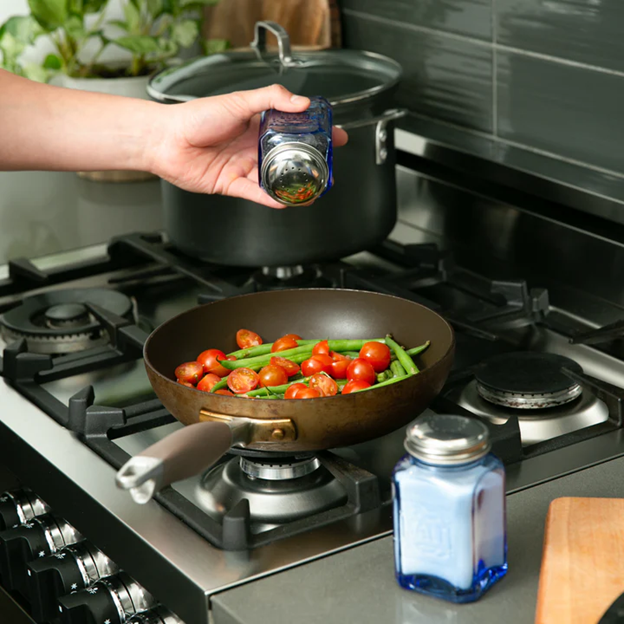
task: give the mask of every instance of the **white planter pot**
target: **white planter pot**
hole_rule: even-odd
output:
[[[80,90],[149,100],[146,90],[149,76],[121,78],[75,78],[64,75],[60,75],[54,82],[60,86]],[[156,177],[152,174],[147,172],[129,171],[94,171],[90,172],[78,172],[79,177],[102,182],[131,182],[148,180]]]

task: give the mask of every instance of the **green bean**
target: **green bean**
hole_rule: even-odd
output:
[[[406,350],[406,353],[410,356],[418,355],[419,354],[427,349],[430,345],[430,341],[427,341],[427,342],[420,346],[410,349]]]
[[[271,353],[274,343],[268,343],[231,352],[227,356],[234,356],[237,360],[250,357],[254,357]],[[316,340],[298,340],[297,343],[300,346],[304,346],[310,344],[315,344],[320,341],[315,339]]]
[[[377,382],[380,383],[390,378],[391,378],[392,373],[386,370],[381,372],[376,375],[377,379]]]
[[[394,377],[366,388],[359,390],[355,390],[352,392],[361,392],[376,389],[380,387],[390,385],[408,378],[412,376],[410,373],[401,377]]]
[[[344,351],[339,353],[341,353],[341,355],[355,359],[355,358],[359,358],[359,351]]]
[[[211,392],[213,393],[220,389],[227,387],[227,377],[224,377],[218,382],[214,385],[210,391]]]
[[[390,367],[393,374],[393,377],[401,377],[406,375],[406,371],[398,360],[392,361]]]
[[[312,351],[312,345],[305,345],[303,346],[294,348],[274,353],[232,361],[226,360],[221,360],[219,363],[229,370],[234,370],[238,368],[249,368],[253,370],[257,370],[269,364],[271,357],[278,356],[292,359],[292,356],[303,354],[303,353],[311,355]]]
[[[247,393],[249,397],[265,396],[271,392],[280,393],[284,393],[289,387],[295,383],[306,383],[309,381],[309,377],[306,378],[290,381],[286,384],[284,384],[277,386],[271,386],[270,391],[265,387],[259,388],[251,391]]]
[[[394,352],[398,360],[408,374],[416,374],[420,371],[416,366],[411,358],[402,347],[401,347],[388,335],[386,338],[386,343]]]
[[[276,356],[285,357],[292,360],[292,356],[304,353],[311,354],[314,344],[322,341],[307,341],[307,344],[291,349],[284,350],[279,352],[231,361],[225,360],[220,361],[224,368],[231,370],[243,367],[249,368],[253,370],[257,370],[270,363],[271,357]],[[384,339],[359,339],[355,340],[351,339],[345,339],[343,340],[328,340],[330,350],[339,352],[344,351],[360,349],[367,342],[375,341],[383,343]]]

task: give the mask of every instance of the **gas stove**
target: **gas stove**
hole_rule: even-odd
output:
[[[578,312],[595,310],[596,299],[581,293],[566,307],[567,292],[549,279],[520,279],[497,268],[497,277],[467,267],[448,249],[429,241],[412,243],[416,230],[400,223],[393,238],[374,250],[321,266],[242,269],[201,264],[176,252],[161,234],[134,234],[115,238],[109,244],[35,261],[20,259],[8,264],[0,281],[2,369],[0,429],[0,455],[20,486],[0,498],[0,571],[3,586],[31,613],[31,621],[44,621],[54,610],[59,622],[87,622],[87,612],[104,621],[208,624],[211,595],[258,578],[389,534],[392,528],[390,473],[403,452],[403,430],[355,447],[297,455],[234,450],[206,473],[166,488],[145,506],[138,506],[113,484],[115,473],[128,459],[181,426],[162,406],[152,392],[141,361],[143,343],[153,328],[194,305],[265,289],[331,287],[366,289],[405,297],[436,310],[455,326],[457,358],[445,389],[429,408],[436,413],[463,413],[482,420],[490,429],[494,451],[506,463],[508,491],[516,491],[624,453],[622,406],[624,372],[618,324],[601,327],[598,317],[617,321],[623,313],[618,305],[600,301],[600,315]]]

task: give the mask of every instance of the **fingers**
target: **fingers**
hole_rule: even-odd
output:
[[[346,131],[342,128],[334,127],[333,129],[332,138],[333,142],[336,147],[340,147],[344,145],[348,142],[348,135]]]
[[[259,113],[265,110],[274,109],[286,112],[301,112],[307,109],[310,104],[310,100],[306,97],[295,95],[280,85],[274,84],[274,85],[260,89],[236,92],[224,97],[229,100],[240,113],[241,118],[246,120]]]

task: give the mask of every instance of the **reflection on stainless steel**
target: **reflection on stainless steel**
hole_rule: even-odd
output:
[[[460,406],[475,414],[486,417],[495,424],[503,424],[512,416],[517,416],[519,421],[522,443],[526,446],[586,427],[594,425],[608,420],[608,407],[589,391],[585,391],[580,398],[566,404],[546,409],[529,409],[517,410],[513,408],[499,406],[485,400],[480,395],[477,388],[477,382],[473,380],[465,386],[458,395],[453,395]]]
[[[251,478],[241,470],[241,458],[235,458],[210,470],[199,481],[194,488],[193,497],[197,505],[215,519],[219,519],[239,502],[245,498],[249,501],[252,523],[252,531],[258,533],[282,524],[344,504],[347,498],[344,488],[331,475],[326,468],[321,467],[313,472],[295,479],[275,480],[267,480],[260,478]]]
[[[154,394],[145,371],[143,361],[139,360],[96,371],[90,372],[42,384],[50,393],[66,405],[70,398],[87,386],[93,386],[98,404],[113,406],[124,405],[135,402]]]
[[[253,479],[256,478],[273,481],[296,479],[308,475],[318,469],[321,464],[317,457],[313,457],[308,459],[287,461],[256,461],[241,456],[240,461],[240,467],[244,474]]]
[[[483,384],[477,383],[477,391],[480,397],[491,404],[514,409],[533,410],[540,410],[553,408],[570,402],[578,398],[582,392],[582,388],[580,384],[572,384],[570,388],[556,392],[539,394],[535,393],[531,394],[508,394],[489,388]]]

